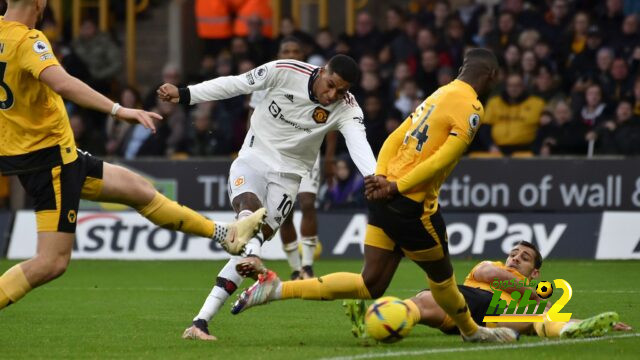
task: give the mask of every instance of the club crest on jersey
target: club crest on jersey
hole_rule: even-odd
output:
[[[326,122],[330,113],[330,112],[320,107],[316,107],[313,112],[313,113],[312,117],[315,122],[321,124]]]
[[[470,127],[469,130],[469,135],[472,136],[480,124],[480,117],[478,114],[474,113],[472,114],[471,114],[468,120],[469,122]]]
[[[239,177],[235,179],[234,184],[236,187],[240,187],[241,186],[245,183],[245,179],[244,176],[239,176]]]
[[[49,50],[49,49],[46,43],[40,40],[37,41],[33,43],[33,49],[37,54],[43,53]]]
[[[263,80],[266,78],[268,71],[266,67],[265,66],[261,66],[257,68],[253,70],[253,72],[255,79],[259,80]]]

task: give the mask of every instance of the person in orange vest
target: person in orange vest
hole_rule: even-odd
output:
[[[271,38],[273,30],[272,25],[272,11],[268,1],[260,0],[231,0],[231,2],[239,6],[235,7],[236,11],[236,17],[233,26],[233,32],[235,36],[247,36],[249,32],[250,21],[255,20],[256,17],[260,19],[262,24],[262,34],[264,37]]]
[[[228,46],[229,40],[233,36],[231,19],[232,7],[231,0],[195,0],[195,12],[196,28],[198,36],[205,41],[205,53],[214,55],[224,48]]]

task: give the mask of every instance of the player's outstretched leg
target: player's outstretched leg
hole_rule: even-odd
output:
[[[519,333],[512,329],[500,327],[501,328],[486,328],[477,325],[472,318],[468,307],[462,294],[458,289],[450,260],[447,251],[444,249],[444,255],[441,259],[433,261],[427,261],[417,258],[414,254],[409,254],[410,258],[426,271],[428,276],[431,293],[437,303],[454,322],[459,329],[464,341],[469,342],[510,342],[517,341],[519,337]]]
[[[91,200],[125,204],[134,208],[142,215],[158,226],[165,228],[203,237],[212,238],[216,241],[229,253],[235,255],[240,254],[253,235],[259,231],[266,212],[263,208],[258,210],[251,216],[230,224],[216,223],[189,208],[170,200],[160,193],[143,177],[125,168],[104,162],[102,185],[98,190],[95,186],[85,186],[82,191],[82,197]]]

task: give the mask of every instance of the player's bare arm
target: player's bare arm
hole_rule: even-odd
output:
[[[490,262],[482,262],[476,269],[473,274],[475,280],[489,284],[496,279],[500,281],[504,281],[508,280],[517,279],[514,274],[495,265]],[[508,287],[502,290],[509,293],[515,291],[523,292],[527,289],[519,284],[514,287]],[[537,296],[535,292],[532,292],[531,297],[537,301],[543,300]]]
[[[159,114],[142,110],[126,108],[118,105],[103,95],[94,90],[83,82],[67,73],[63,67],[59,66],[50,66],[41,72],[40,76],[40,80],[64,98],[73,102],[80,106],[96,110],[105,113],[115,113],[116,118],[131,123],[139,123],[154,133],[156,132],[154,121],[163,119]]]

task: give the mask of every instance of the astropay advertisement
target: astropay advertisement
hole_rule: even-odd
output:
[[[503,259],[516,242],[524,240],[537,245],[544,258],[616,259],[640,259],[640,212],[568,213],[545,214],[541,213],[444,213],[449,243],[449,252],[453,258]],[[149,260],[156,259],[176,260],[197,259],[225,259],[230,257],[215,241],[157,227],[135,212],[98,212],[82,211],[78,217],[76,239],[71,257],[79,259]],[[345,258],[362,259],[367,223],[367,213],[322,213],[318,213],[318,226],[323,258]],[[20,211],[16,215],[7,255],[9,259],[28,259],[35,254],[37,239],[35,217],[33,211]],[[266,259],[286,259],[278,232],[271,241],[265,242],[261,256]],[[217,221],[231,222],[234,218],[234,212],[205,212],[204,215]],[[294,223],[299,233],[301,213],[294,212]]]

